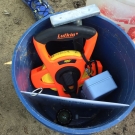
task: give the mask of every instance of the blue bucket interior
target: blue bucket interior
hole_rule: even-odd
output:
[[[22,96],[21,91],[27,91],[31,92],[35,89],[32,84],[30,78],[30,73],[31,69],[35,68],[43,64],[38,55],[34,47],[32,40],[33,35],[45,29],[52,27],[49,18],[44,18],[34,24],[27,30],[19,41],[14,51],[13,57],[12,70],[12,78],[16,92],[17,92],[18,96],[28,111],[37,119],[43,124],[48,127],[59,132],[69,134],[86,134],[98,132],[104,130],[113,126],[119,122],[127,116],[133,108],[135,103],[134,104],[135,94],[135,71],[134,73],[135,65],[135,54],[134,45],[128,36],[115,24],[100,16],[97,16],[89,18],[83,20],[83,25],[93,27],[97,30],[99,36],[96,45],[95,49],[92,56],[93,59],[100,60],[104,68],[104,70],[108,70],[112,76],[118,87],[115,91],[108,95],[104,100],[104,101],[120,103],[128,104],[131,106],[127,108],[111,109],[85,108],[73,106],[66,106],[53,103],[50,102],[46,103],[39,98],[31,98],[26,96]],[[61,126],[55,122],[57,110],[64,108],[70,109],[73,115],[77,114],[84,117],[91,117],[88,119],[80,119],[72,121],[70,125],[65,127],[66,126]],[[72,49],[73,46],[71,42],[64,43],[58,46],[57,43],[51,42],[47,44],[51,53],[53,53],[59,48],[65,49],[66,44],[68,44],[68,48]],[[53,94],[57,93],[49,90],[44,90],[44,93]]]

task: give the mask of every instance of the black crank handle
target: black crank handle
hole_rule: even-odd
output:
[[[85,26],[81,26],[67,25],[68,26],[63,26],[52,28],[51,28],[44,30],[36,35],[35,34],[34,39],[38,42],[42,44],[45,44],[50,41],[65,41],[74,40],[80,38],[90,39],[92,37],[96,34],[96,30],[94,28]]]

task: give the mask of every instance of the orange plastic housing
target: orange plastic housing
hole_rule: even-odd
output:
[[[80,52],[71,50],[67,50],[53,55],[54,56],[50,56],[47,51],[46,46],[45,44],[42,44],[38,42],[33,38],[34,45],[39,56],[45,66],[45,68],[44,68],[41,66],[32,70],[31,73],[31,78],[33,85],[37,88],[41,88],[39,87],[46,88],[56,88],[58,92],[59,96],[66,97],[70,97],[70,95],[64,92],[63,87],[63,86],[56,81],[55,76],[58,71],[62,68],[69,66],[72,67],[76,67],[80,72],[80,77],[78,81],[78,87],[82,85],[87,78],[88,80],[89,76],[87,75],[85,75],[85,67],[86,63],[82,57]],[[88,60],[89,60],[93,52],[97,39],[98,34],[97,33],[91,38],[86,40],[84,47],[84,54],[87,59]],[[42,77],[46,74],[47,74],[49,73],[52,78],[53,82],[54,83],[47,83],[42,81]],[[102,71],[102,66],[100,62],[98,61],[97,60],[98,69],[98,73],[101,73]],[[96,68],[94,63],[92,63],[92,75],[93,77],[96,73]],[[63,62],[61,65],[60,62]],[[71,61],[75,60],[74,61],[74,62]]]

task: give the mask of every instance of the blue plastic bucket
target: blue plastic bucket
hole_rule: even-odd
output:
[[[42,63],[36,52],[32,42],[32,38],[35,33],[39,32],[44,29],[51,27],[51,23],[50,22],[49,17],[44,18],[38,21],[29,28],[23,35],[19,41],[14,51],[12,62],[12,78],[15,89],[18,96],[23,104],[26,108],[39,122],[53,130],[66,134],[82,135],[87,134],[99,132],[107,129],[117,124],[121,121],[131,112],[135,105],[135,71],[134,73],[135,65],[135,50],[134,45],[128,36],[128,35],[115,24],[101,16],[97,16],[89,18],[83,20],[83,25],[93,27],[97,30],[99,35],[95,50],[92,57],[96,59],[100,60],[104,67],[106,69],[110,72],[118,86],[118,89],[111,94],[106,98],[106,101],[129,104],[131,106],[127,108],[112,109],[102,110],[102,109],[98,112],[96,116],[84,125],[83,126],[80,124],[80,120],[74,122],[74,125],[70,127],[61,126],[56,123],[48,115],[44,113],[42,108],[40,108],[39,104],[32,99],[31,98],[27,98],[22,95],[20,91],[32,91],[35,89],[32,84],[30,78],[30,73],[31,69],[41,65]],[[51,104],[50,102],[49,106],[44,106],[47,113],[55,116],[55,112],[50,108]],[[74,108],[73,111],[83,113],[89,111],[79,108]],[[55,105],[56,108],[60,108],[60,105]],[[39,101],[40,102],[40,98]]]

